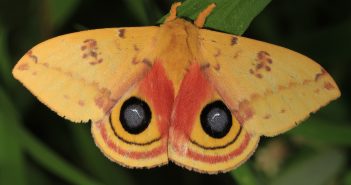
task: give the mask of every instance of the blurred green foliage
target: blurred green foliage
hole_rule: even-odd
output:
[[[155,24],[161,17],[167,13],[172,2],[159,0],[122,0],[118,1],[76,0],[65,1],[57,0],[8,0],[0,0],[0,184],[13,184],[17,185],[38,184],[118,184],[128,185],[137,184],[237,184],[243,185],[260,184],[277,184],[281,185],[298,184],[321,185],[351,184],[350,151],[351,142],[350,107],[350,77],[351,57],[350,52],[351,34],[351,2],[342,0],[324,0],[296,1],[282,0],[270,2],[270,0],[207,0],[201,1],[187,0],[179,10],[180,15],[193,19],[201,9],[211,2],[216,2],[218,6],[208,19],[206,26],[212,29],[241,35],[246,29],[245,36],[284,46],[302,53],[316,60],[330,72],[341,88],[342,97],[321,110],[295,129],[275,138],[262,138],[258,150],[249,161],[230,173],[211,176],[188,171],[172,164],[163,167],[147,170],[134,170],[123,168],[109,161],[95,145],[90,134],[89,125],[79,124],[71,124],[58,116],[36,100],[20,83],[14,80],[11,74],[11,68],[28,49],[40,42],[54,36],[86,29],[109,27],[136,26]],[[263,12],[253,19],[262,9]]]

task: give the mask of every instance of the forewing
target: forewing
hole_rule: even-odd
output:
[[[340,96],[340,92],[335,82],[329,74],[318,64],[312,60],[300,54],[285,48],[262,42],[242,37],[202,29],[200,30],[201,52],[204,58],[210,65],[207,71],[207,76],[220,94],[234,113],[239,122],[252,134],[259,135],[273,136],[288,130],[299,123],[321,107]]]
[[[85,31],[59,36],[39,44],[33,48],[24,55],[13,69],[13,75],[27,87],[38,99],[60,115],[65,117],[70,120],[76,122],[101,119],[107,113],[126,90],[143,76],[146,68],[142,62],[137,62],[140,56],[152,48],[151,40],[159,27],[138,27],[136,28],[114,28]]]

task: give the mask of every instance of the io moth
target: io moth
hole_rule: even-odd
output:
[[[199,14],[194,24],[176,17],[176,10],[180,3],[174,3],[169,14],[163,25],[158,26],[117,28],[100,29],[85,31],[59,36],[39,44],[26,53],[14,67],[13,76],[20,81],[42,102],[58,114],[74,122],[92,122],[91,131],[96,144],[109,159],[127,167],[136,168],[160,166],[170,161],[189,169],[205,173],[218,173],[234,169],[247,160],[254,152],[261,136],[274,136],[290,129],[321,107],[340,96],[340,91],[331,76],[318,64],[305,56],[281,47],[247,38],[209,30],[202,28],[207,17],[216,5],[211,4]]]

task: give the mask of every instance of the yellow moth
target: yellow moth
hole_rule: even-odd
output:
[[[211,173],[224,172],[235,168],[247,160],[254,152],[261,136],[273,136],[289,130],[313,112],[340,96],[339,89],[330,75],[319,65],[307,57],[290,50],[270,44],[238,36],[202,29],[203,24],[216,4],[211,4],[199,14],[194,24],[176,17],[176,10],[180,3],[174,3],[169,16],[163,24],[159,26],[99,29],[74,33],[56,37],[37,45],[24,55],[13,69],[14,77],[20,81],[42,102],[58,114],[74,122],[92,122],[91,130],[96,144],[108,158],[124,166],[135,168],[160,166],[172,161],[179,165],[198,172]]]

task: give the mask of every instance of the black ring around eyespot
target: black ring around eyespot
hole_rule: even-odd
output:
[[[127,144],[140,146],[144,146],[153,144],[153,143],[158,141],[161,140],[161,137],[156,138],[142,143],[134,142],[129,141],[118,135],[114,127],[113,126],[111,116],[110,114],[109,120],[110,126],[115,136],[121,141]]]
[[[222,138],[226,136],[230,130],[232,126],[232,116],[230,111],[222,101],[218,100],[217,101],[207,104],[203,109],[200,115],[200,119],[201,125],[205,133],[214,138]]]
[[[239,136],[241,135],[242,131],[242,127],[240,126],[239,130],[236,135],[233,139],[234,140],[232,140],[227,143],[226,144],[212,147],[205,146],[199,143],[194,140],[190,139],[190,142],[195,145],[203,149],[208,150],[214,150],[226,148],[236,142]]]
[[[124,102],[120,110],[120,114],[119,118],[121,123],[124,130],[131,134],[139,134],[145,130],[147,128],[150,123],[151,119],[151,111],[147,103],[144,101],[136,97],[132,97],[130,98]]]

